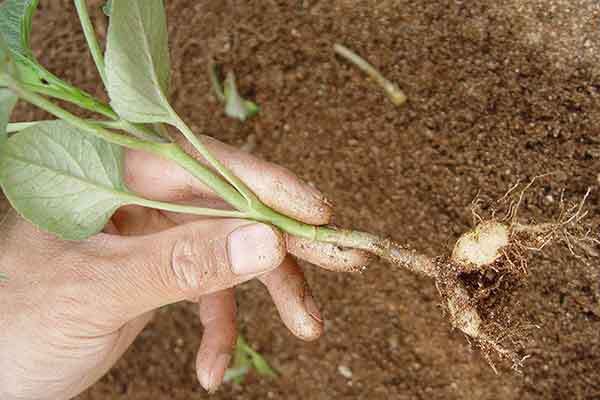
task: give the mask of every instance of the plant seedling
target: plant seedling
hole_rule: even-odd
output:
[[[278,374],[261,355],[249,346],[243,336],[239,335],[236,344],[236,348],[234,353],[233,364],[226,372],[224,378],[224,382],[233,382],[237,384],[243,384],[246,375],[253,369],[260,375],[269,378],[276,378]]]
[[[101,53],[84,0],[74,0],[87,42],[110,99],[107,104],[57,78],[38,63],[30,48],[29,36],[37,0],[6,0],[0,7],[0,185],[14,209],[34,225],[67,240],[83,240],[101,231],[117,208],[130,204],[177,212],[228,218],[242,218],[271,224],[289,235],[369,252],[397,266],[434,279],[446,304],[453,325],[477,342],[518,364],[520,360],[500,345],[500,339],[491,333],[478,311],[477,300],[469,292],[462,279],[464,272],[484,272],[490,269],[510,271],[524,264],[524,252],[541,248],[554,240],[574,241],[573,231],[585,215],[581,206],[563,213],[557,222],[533,225],[520,224],[516,217],[519,201],[509,219],[484,221],[460,239],[451,257],[431,258],[384,238],[365,232],[306,224],[267,206],[236,176],[211,154],[169,103],[170,66],[165,9],[162,0],[112,0],[108,10],[110,17],[105,54]],[[147,152],[172,161],[210,188],[233,207],[233,211],[197,207],[154,201],[140,197],[128,190],[123,181],[123,147]],[[55,116],[57,120],[6,125],[17,97]],[[405,96],[368,64],[344,47],[336,44],[336,51],[372,75],[383,87],[396,104],[404,103]],[[166,134],[163,123],[179,130],[210,166],[205,166],[189,155]],[[226,100],[229,94],[233,114],[240,117],[249,105],[240,99],[232,77],[223,96]],[[63,100],[100,115],[100,119],[89,120],[81,118],[56,104],[53,99]]]
[[[334,51],[339,55],[353,64],[362,70],[380,86],[382,87],[386,94],[396,106],[401,106],[408,100],[405,94],[398,86],[387,79],[374,67],[368,62],[350,49],[340,44],[334,44]]]
[[[230,71],[227,73],[223,88],[220,82],[216,65],[212,61],[209,65],[209,75],[212,87],[217,99],[225,105],[225,114],[232,118],[238,119],[242,122],[258,113],[261,109],[254,102],[243,99],[239,93],[237,87],[234,73]]]

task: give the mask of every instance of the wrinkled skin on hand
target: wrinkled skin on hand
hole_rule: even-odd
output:
[[[10,210],[0,225],[0,270],[10,278],[0,284],[0,400],[59,399],[72,398],[101,378],[121,356],[153,317],[153,311],[162,306],[182,301],[195,302],[204,330],[196,364],[199,381],[210,392],[220,385],[236,340],[234,286],[252,279],[259,279],[268,289],[284,324],[300,339],[314,340],[322,334],[323,322],[300,268],[290,254],[295,254],[327,269],[338,271],[358,270],[369,258],[359,251],[334,249],[332,245],[309,243],[305,240],[286,236],[269,226],[241,220],[206,219],[129,206],[118,210],[104,232],[82,242],[66,242],[39,230]],[[245,153],[208,138],[202,138],[214,154],[241,178],[267,204],[277,210],[311,224],[327,224],[332,214],[330,206],[318,192],[283,168],[259,160]],[[170,162],[143,153],[130,151],[126,156],[126,181],[131,190],[151,199],[213,207],[229,208],[207,188]]]

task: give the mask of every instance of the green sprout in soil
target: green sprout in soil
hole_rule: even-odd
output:
[[[233,382],[237,384],[242,384],[247,374],[253,370],[261,376],[269,378],[275,378],[279,375],[277,373],[260,354],[250,347],[244,338],[240,334],[237,339],[233,360],[233,364],[226,372],[224,376],[224,382]]]
[[[382,87],[386,94],[396,106],[402,105],[408,100],[405,94],[398,86],[387,79],[374,67],[368,62],[350,49],[340,44],[334,44],[334,51],[339,55],[358,67],[358,68],[362,70],[379,85]]]
[[[516,217],[519,201],[508,218],[481,220],[476,228],[459,239],[450,257],[431,258],[385,238],[367,232],[306,224],[265,205],[252,190],[217,159],[198,138],[169,102],[170,66],[165,8],[162,0],[112,0],[105,55],[101,52],[84,0],[74,0],[86,40],[110,99],[108,104],[58,78],[41,66],[31,51],[29,38],[37,0],[5,0],[0,7],[0,185],[13,208],[34,225],[67,240],[83,240],[101,231],[118,208],[130,204],[182,213],[229,218],[242,218],[271,224],[289,235],[369,252],[399,267],[434,280],[447,307],[452,325],[464,333],[486,351],[493,351],[519,366],[522,360],[500,343],[504,336],[486,322],[478,298],[469,289],[464,274],[484,274],[488,271],[521,271],[525,266],[525,252],[539,250],[556,240],[571,242],[578,240],[580,222],[585,214],[581,207],[565,209],[557,221],[539,224],[522,224]],[[210,188],[232,206],[233,210],[211,209],[149,200],[129,191],[123,180],[123,148],[141,150],[174,162]],[[404,103],[406,96],[369,65],[344,46],[336,45],[337,52],[363,69],[381,84],[396,104]],[[35,121],[6,125],[17,99],[35,105],[58,119],[51,121]],[[223,97],[240,118],[253,110],[237,93],[234,78],[229,78]],[[166,132],[164,124],[178,129],[209,165],[205,166],[183,150]],[[99,115],[97,119],[83,119],[57,104],[54,99],[68,102]]]
[[[217,99],[225,105],[225,114],[230,117],[243,121],[257,114],[260,110],[259,106],[252,102],[241,97],[237,88],[235,76],[232,70],[228,72],[224,82],[224,87],[221,85],[216,65],[212,61],[209,65],[209,76],[213,90]]]

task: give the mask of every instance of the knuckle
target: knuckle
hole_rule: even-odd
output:
[[[173,247],[170,259],[168,275],[170,276],[169,281],[174,283],[179,289],[186,292],[200,290],[209,282],[219,281],[221,279],[220,272],[224,268],[219,268],[220,264],[226,262],[224,251],[218,243],[217,239],[207,239],[195,233],[188,233],[176,241]]]

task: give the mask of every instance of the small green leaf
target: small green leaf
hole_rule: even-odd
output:
[[[84,133],[63,121],[50,121],[37,124],[10,137],[0,149],[0,184],[6,196],[14,208],[29,221],[42,229],[69,240],[82,240],[102,230],[113,213],[118,207],[127,203],[132,198],[122,182],[122,163],[123,153],[121,148]]]
[[[251,359],[248,355],[246,350],[248,346],[242,336],[238,334],[233,360],[233,365],[225,371],[224,382],[229,382],[231,381],[237,384],[242,384],[246,376],[252,367]]]
[[[31,50],[30,43],[30,37],[32,26],[32,19],[38,5],[39,0],[5,0],[0,6],[0,35],[4,36],[7,45],[15,64],[19,79],[26,87],[53,97],[71,101],[77,100],[81,103],[94,103],[89,95],[56,77],[39,64]]]
[[[111,16],[112,8],[112,0],[107,0],[103,6],[102,5],[102,10],[105,15],[109,17]]]
[[[10,90],[6,88],[0,88],[0,146],[8,137],[7,130],[6,130],[9,120],[11,114],[13,109],[16,104],[18,99],[16,95]]]
[[[27,58],[34,59],[30,46],[30,36],[32,24],[32,17],[38,5],[39,0],[5,0],[0,6],[0,32],[5,38],[10,49],[14,52]]]
[[[132,122],[149,123],[172,121],[172,110],[167,99],[170,76],[170,66],[165,9],[162,0],[113,0],[107,38],[106,69],[108,84],[108,91],[112,106],[121,117]]]
[[[224,381],[227,382],[232,381],[238,384],[243,383],[245,377],[253,368],[259,375],[271,378],[277,377],[277,373],[259,353],[254,350],[248,345],[243,336],[239,335],[236,344],[232,367],[227,370],[224,377]]]
[[[235,79],[235,75],[230,70],[225,80],[224,94],[225,100],[225,112],[227,116],[243,121],[257,114],[260,110],[258,106],[253,102],[243,99],[238,92]]]
[[[241,367],[234,367],[227,369],[224,375],[223,380],[225,382],[229,382],[233,381],[233,382],[238,384],[242,384],[245,377],[249,373],[250,368],[246,366]]]
[[[251,355],[252,363],[254,368],[260,375],[273,378],[278,376],[273,368],[271,368],[267,361],[258,353],[253,351]]]
[[[4,273],[0,272],[0,282],[8,280],[8,278]]]

